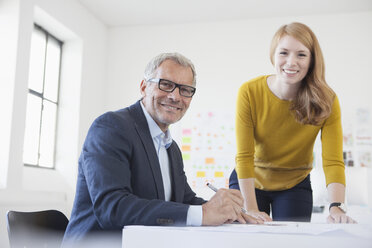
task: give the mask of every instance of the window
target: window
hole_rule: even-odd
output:
[[[58,105],[59,85],[62,43],[41,27],[35,25],[32,35],[29,73],[27,106],[25,134],[23,156],[23,160],[24,164],[34,166],[48,168],[54,168],[56,129]]]

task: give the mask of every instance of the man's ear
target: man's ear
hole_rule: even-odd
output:
[[[142,80],[140,84],[140,92],[143,98],[144,95],[145,97],[145,90],[147,86],[147,84],[145,80]]]

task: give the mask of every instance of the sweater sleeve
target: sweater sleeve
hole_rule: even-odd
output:
[[[246,83],[241,86],[238,93],[237,103],[236,118],[236,137],[237,147],[236,164],[236,168],[237,174],[239,179],[246,178],[250,178],[254,177],[254,154],[255,150],[254,145],[254,125],[252,117],[252,108],[249,97],[248,84]]]
[[[343,151],[343,138],[341,122],[341,113],[339,101],[336,95],[332,108],[332,113],[324,123],[321,132],[322,150],[323,168],[325,175],[327,185],[334,182],[344,184],[345,186],[345,168],[342,155]]]

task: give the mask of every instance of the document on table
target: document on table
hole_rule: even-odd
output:
[[[155,227],[147,226],[126,226],[125,228],[158,228],[164,229],[189,231],[206,232],[223,232],[246,233],[256,233],[291,234],[318,235],[325,234],[331,232],[336,232],[339,234],[347,234],[360,237],[368,238],[372,237],[372,225],[352,224],[318,224],[314,223],[294,222],[266,222],[262,225],[246,224],[226,224],[219,226],[215,226],[211,227],[207,226],[193,227],[171,227],[169,226],[165,227],[153,226]]]

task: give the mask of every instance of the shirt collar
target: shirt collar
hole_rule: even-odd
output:
[[[143,111],[149,127],[151,136],[154,139],[162,141],[166,149],[170,146],[173,140],[170,133],[169,129],[164,133],[150,115],[145,108],[141,100],[140,103],[140,104]]]

